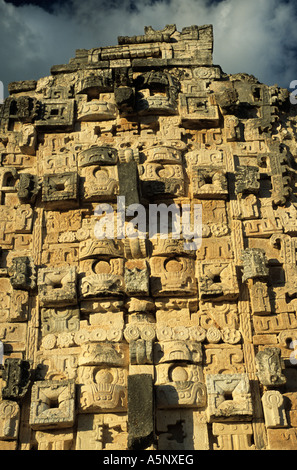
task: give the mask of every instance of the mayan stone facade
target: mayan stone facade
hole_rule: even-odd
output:
[[[212,26],[190,26],[177,31],[175,25],[168,25],[160,32],[146,26],[144,35],[118,38],[118,46],[79,50],[69,64],[52,66],[51,75],[36,81],[11,82],[8,97],[0,108],[0,339],[4,352],[1,372],[0,449],[25,450],[107,450],[150,449],[154,450],[297,449],[297,374],[295,350],[297,343],[297,290],[296,107],[290,104],[288,90],[260,83],[255,77],[245,74],[228,75],[212,63],[213,35]],[[171,226],[167,237],[131,236],[98,238],[95,228],[102,218],[97,205],[116,209],[120,197],[125,197],[125,209],[141,205],[147,212],[151,204],[202,206],[202,245],[188,250],[185,237],[173,238]],[[131,227],[132,212],[127,212],[123,227]]]

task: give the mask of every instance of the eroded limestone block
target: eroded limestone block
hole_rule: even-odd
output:
[[[42,102],[40,108],[40,119],[35,121],[35,125],[39,130],[48,129],[50,130],[55,129],[61,129],[68,130],[72,129],[74,121],[74,113],[75,103],[73,99],[67,100],[47,100]]]
[[[212,431],[214,435],[217,439],[217,444],[215,444],[215,450],[254,450],[256,445],[252,444],[253,435],[253,431],[251,423],[238,423],[234,424],[230,423],[213,423],[212,427]]]
[[[43,451],[60,451],[73,450],[74,438],[73,432],[70,429],[69,431],[65,430],[54,430],[50,432],[44,431],[36,431],[34,438],[37,444],[37,449]]]
[[[267,428],[279,428],[288,426],[284,404],[284,400],[282,394],[278,391],[274,390],[270,390],[265,392],[262,397],[262,401],[265,419],[265,424]]]
[[[36,269],[32,258],[30,257],[24,256],[22,257],[13,258],[11,266],[9,270],[10,274],[10,281],[14,289],[19,290],[25,290],[29,291],[34,289],[36,286]]]
[[[281,359],[281,350],[278,348],[266,348],[262,351],[259,351],[255,357],[258,377],[261,383],[266,386],[280,386],[286,383],[286,379],[282,372],[283,365]]]
[[[154,257],[150,259],[151,274],[150,281],[151,291],[154,296],[160,295],[171,296],[172,294],[177,295],[187,295],[191,294],[194,295],[197,291],[197,282],[195,276],[195,267],[193,259],[184,257],[177,257],[173,258],[169,257]]]
[[[24,126],[23,126],[22,130],[19,134],[18,139],[18,144],[22,153],[29,155],[35,155],[36,151],[37,143],[37,133],[35,128],[33,124],[28,124]]]
[[[198,93],[181,93],[179,96],[179,107],[183,125],[186,128],[190,128],[194,125],[200,125],[201,127],[212,128],[219,126],[219,114],[218,107],[215,101],[214,95],[208,95],[204,92]]]
[[[297,443],[297,435],[296,428],[292,428],[288,429],[267,429],[269,451],[270,450],[295,450]]]
[[[239,166],[235,175],[235,190],[237,194],[249,193],[253,193],[257,194],[260,188],[260,183],[259,178],[260,180],[259,168],[250,166]]]
[[[214,299],[218,300],[227,299],[232,300],[237,298],[239,293],[238,281],[237,279],[235,265],[232,263],[226,263],[222,261],[203,261],[198,264],[198,282],[200,299]]]
[[[0,441],[12,440],[16,440],[18,437],[19,427],[20,413],[20,409],[18,404],[14,401],[7,400],[3,400],[0,404]]]
[[[227,197],[228,193],[228,189],[227,180],[225,172],[219,169],[211,167],[202,168],[193,166],[192,169],[192,189],[193,197],[212,199],[223,199]]]
[[[131,365],[136,365],[153,364],[153,341],[141,339],[131,340],[129,346],[129,360]]]
[[[254,280],[249,283],[251,303],[252,312],[256,315],[267,315],[271,314],[271,304],[268,289],[266,282],[258,281],[259,280]]]
[[[38,292],[41,304],[42,306],[67,305],[76,304],[77,300],[76,285],[76,270],[73,266],[66,268],[43,268],[38,270]]]
[[[76,172],[66,172],[62,174],[56,174],[44,175],[42,187],[42,201],[48,204],[55,205],[61,208],[64,207],[71,207],[71,204],[77,203],[78,193],[78,176]]]
[[[149,296],[149,274],[148,267],[146,262],[133,262],[132,259],[130,263],[126,263],[125,268],[124,279],[125,285],[125,289],[128,295],[138,296],[136,295]]]
[[[170,197],[168,196],[176,197],[185,195],[185,189],[184,174],[182,165],[177,164],[173,164],[150,162],[145,162],[140,168],[141,191],[144,196],[148,198],[153,197]]]
[[[202,363],[202,350],[201,343],[187,340],[182,341],[175,340],[177,341],[168,341],[160,343],[155,343],[154,354],[154,359],[156,364],[166,362],[179,361],[195,363]]]
[[[164,73],[160,71],[150,71],[138,76],[135,84],[136,88],[136,108],[139,114],[144,115],[152,114],[161,115],[168,115],[177,114],[177,98],[180,87],[178,80],[175,77],[168,73]]]
[[[207,419],[204,412],[199,410],[193,411],[189,409],[184,409],[180,408],[175,410],[157,410],[156,415],[156,431],[158,435],[158,448],[161,450],[189,450],[193,449],[198,450],[208,450],[210,446],[207,425]]]
[[[76,450],[123,450],[127,449],[128,432],[127,429],[127,415],[111,414],[105,413],[107,414],[80,414],[78,417],[78,427],[76,443]]]
[[[31,364],[29,361],[22,360],[20,359],[8,358],[5,360],[4,367],[2,377],[6,384],[2,389],[2,395],[3,399],[8,400],[21,400],[26,394],[28,390],[30,384],[31,378],[31,370],[30,372]]]
[[[96,121],[105,121],[114,119],[116,116],[116,106],[113,93],[99,93],[99,99],[93,99],[92,101],[88,101],[80,100],[78,107],[78,113],[77,117],[78,121],[85,121],[89,122]]]
[[[125,203],[126,207],[127,207],[133,204],[140,204],[140,195],[138,166],[137,161],[131,160],[121,162],[118,166],[119,190],[119,195],[125,197]]]
[[[30,422],[31,428],[37,430],[51,428],[67,428],[73,426],[75,417],[75,385],[74,381],[50,381],[40,381],[33,384],[31,395]]]
[[[81,173],[83,184],[83,199],[89,201],[114,200],[119,194],[119,183],[117,166],[104,165],[100,164],[101,165],[95,165],[87,166],[82,168]]]
[[[207,374],[206,379],[208,402],[208,411],[209,419],[213,421],[238,421],[243,420],[247,421],[252,419],[253,412],[251,394],[249,380],[247,374],[217,374],[213,375]]]
[[[85,149],[79,153],[78,158],[78,163],[79,167],[82,167],[96,165],[109,165],[116,164],[118,160],[118,151],[114,148],[106,146],[107,147],[93,145]]]
[[[80,365],[89,366],[100,365],[105,364],[110,366],[121,367],[125,366],[128,362],[128,348],[126,344],[119,343],[115,344],[104,342],[98,343],[85,343],[81,345],[81,353],[77,363]]]
[[[18,186],[17,187],[17,191],[18,197],[21,203],[25,203],[32,204],[34,203],[39,192],[41,186],[38,176],[27,173],[21,173],[19,176]]]

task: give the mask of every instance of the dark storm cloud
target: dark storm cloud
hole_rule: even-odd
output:
[[[297,79],[296,53],[297,43],[297,30],[296,26],[297,14],[294,0],[281,1],[277,0],[203,0],[112,0],[73,0],[66,2],[55,0],[49,3],[51,7],[46,7],[43,0],[33,0],[29,3],[21,0],[11,0],[13,4],[0,0],[0,77],[6,88],[8,83],[16,80],[37,79],[50,74],[50,66],[67,62],[75,55],[75,49],[112,45],[117,44],[117,36],[143,34],[144,26],[150,25],[155,29],[163,29],[166,24],[176,24],[178,30],[189,25],[214,24],[214,63],[220,65],[226,73],[246,72],[254,75],[261,81],[270,85],[276,83],[287,88],[291,81]]]

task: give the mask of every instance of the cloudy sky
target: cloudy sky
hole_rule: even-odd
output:
[[[8,82],[20,80],[36,79],[49,75],[51,66],[66,63],[75,55],[75,49],[117,45],[117,36],[144,34],[144,26],[150,25],[155,29],[162,29],[168,24],[176,24],[179,31],[185,26],[210,24],[214,25],[214,64],[220,64],[225,73],[234,73],[243,72],[255,75],[261,82],[271,85],[276,83],[280,86],[288,88],[291,81],[297,80],[297,0],[64,0],[0,0],[0,79],[4,84],[6,96]]]

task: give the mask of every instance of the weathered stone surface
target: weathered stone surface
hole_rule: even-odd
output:
[[[127,409],[127,370],[122,367],[111,367],[108,365],[92,366],[83,366],[79,368],[78,373],[79,380],[84,384],[80,386],[79,397],[79,407],[82,412],[98,412],[102,413],[107,412],[125,412]]]
[[[120,163],[118,167],[119,186],[119,190],[120,196],[125,196],[125,203],[127,207],[131,204],[140,204],[139,191],[139,184],[138,173],[137,162],[133,161],[129,161]]]
[[[286,383],[286,379],[282,372],[281,350],[278,348],[266,348],[262,351],[258,352],[255,358],[256,362],[257,374],[259,379],[262,384],[268,387],[275,387],[280,386]]]
[[[229,423],[213,423],[212,431],[214,436],[216,436],[217,440],[217,444],[214,444],[214,449],[217,450],[254,450],[255,446],[252,442],[253,431],[251,423],[239,423],[235,424]]]
[[[76,450],[127,450],[127,440],[128,436],[127,427],[127,417],[119,414],[106,414],[102,415],[94,414],[95,415],[86,414],[84,415],[79,415],[78,420],[78,428],[76,444]],[[106,431],[108,435],[106,439]]]
[[[67,428],[73,426],[75,417],[75,385],[73,381],[42,381],[34,383],[32,389],[30,416],[30,424],[33,429]]]
[[[25,256],[12,259],[12,265],[10,269],[11,276],[10,279],[13,288],[17,290],[33,290],[36,286],[36,269],[32,258]]]
[[[265,420],[265,424],[267,428],[279,428],[288,426],[284,404],[284,400],[282,395],[279,391],[271,390],[265,392],[262,397],[263,408],[264,412]]]
[[[20,407],[15,401],[3,400],[0,404],[0,440],[1,444],[0,449],[3,450],[14,450],[16,448],[10,447],[8,442],[6,443],[7,447],[5,449],[5,441],[17,440],[19,432],[20,414]]]
[[[43,268],[38,271],[38,289],[41,305],[47,306],[56,305],[67,305],[76,304],[77,299],[76,288],[76,271],[74,266],[69,268]]]
[[[269,271],[267,265],[267,259],[264,250],[259,249],[255,249],[245,249],[242,254],[242,258],[244,267],[242,281],[244,282],[248,279],[253,279],[257,278],[260,279],[264,279],[268,277]]]
[[[0,449],[76,450],[152,450],[156,451],[297,449],[297,354],[297,304],[296,107],[290,103],[288,90],[260,83],[254,76],[244,73],[228,74],[212,63],[213,35],[212,25],[188,26],[179,31],[174,24],[159,30],[146,26],[143,34],[118,37],[118,45],[78,50],[68,64],[53,66],[49,77],[10,83],[9,96],[0,107],[0,363],[2,370],[0,413]]]
[[[130,375],[128,381],[128,448],[132,450],[139,450],[148,448],[154,441],[154,414],[153,391],[153,384],[151,375],[144,374]]]
[[[210,420],[215,421],[242,421],[240,420],[248,421],[252,419],[253,412],[251,394],[249,381],[247,374],[217,374],[215,375],[207,375],[206,378],[208,397],[208,411]]]
[[[4,370],[2,374],[2,379],[7,383],[2,389],[2,395],[3,399],[8,400],[19,400],[23,398],[26,394],[30,385],[31,373],[30,371],[31,365],[29,361],[24,361],[20,359],[6,358],[4,365]]]

